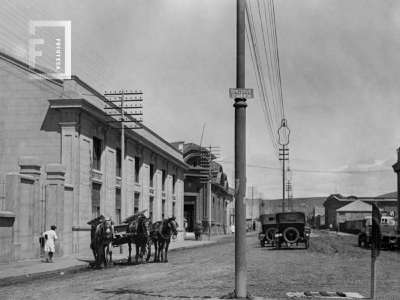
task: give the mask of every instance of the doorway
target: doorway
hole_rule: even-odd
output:
[[[189,232],[193,232],[194,228],[194,206],[195,208],[194,204],[184,204],[184,217],[187,221],[187,226],[186,231]]]

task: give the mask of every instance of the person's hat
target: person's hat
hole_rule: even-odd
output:
[[[106,221],[111,221],[112,220],[111,216],[107,216],[106,219]]]
[[[51,228],[51,230],[54,230],[58,228],[54,225],[52,225]]]

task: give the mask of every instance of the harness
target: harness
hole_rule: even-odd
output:
[[[167,239],[171,238],[171,228],[169,234],[168,236],[164,236],[162,233],[162,231],[164,227],[164,221],[168,221],[166,222],[169,223],[169,219],[167,220],[165,220],[161,221],[160,227],[158,231],[161,236],[163,239]]]

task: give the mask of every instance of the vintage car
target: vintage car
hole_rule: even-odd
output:
[[[274,246],[273,238],[273,234],[276,230],[276,214],[265,214],[260,216],[260,218],[262,226],[262,230],[259,234],[259,238],[261,247],[265,247],[265,243],[270,244],[268,243],[272,243],[272,246]]]
[[[284,243],[288,246],[294,244],[304,243],[307,250],[309,246],[310,228],[306,225],[305,214],[302,212],[283,212],[276,214],[276,222],[277,230],[274,232],[273,237],[274,242],[277,248],[281,249],[282,244]]]

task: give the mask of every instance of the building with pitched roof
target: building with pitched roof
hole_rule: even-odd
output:
[[[346,197],[339,194],[332,194],[328,197],[326,199],[324,203],[325,211],[325,228],[329,228],[330,224],[334,229],[338,224],[338,220],[336,211],[343,207],[355,202],[360,203],[356,200],[360,200],[364,203],[371,204],[376,202],[382,211],[383,215],[390,214],[397,218],[397,192],[395,198],[393,193],[391,193],[376,197],[362,197],[350,196]]]

